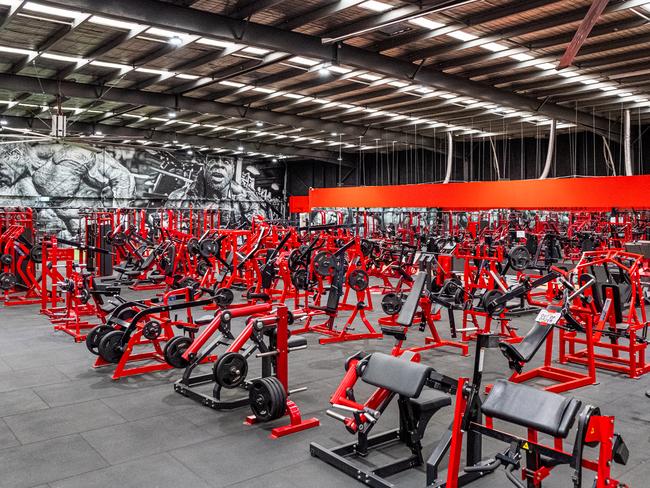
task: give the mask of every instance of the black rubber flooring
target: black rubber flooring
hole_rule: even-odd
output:
[[[305,417],[318,416],[322,426],[277,440],[269,439],[270,429],[283,421],[255,426],[243,425],[243,420],[250,412],[248,408],[218,413],[174,392],[172,385],[181,373],[177,370],[112,381],[110,369],[92,369],[93,358],[83,344],[75,344],[70,336],[55,331],[36,306],[8,308],[0,307],[0,488],[51,487],[55,488],[228,487],[354,487],[363,485],[309,455],[309,443],[315,441],[328,447],[353,440],[341,423],[326,416],[328,400],[343,375],[344,359],[356,351],[390,351],[392,338],[321,346],[314,335],[309,336],[309,349],[292,353],[290,363],[291,388],[309,386],[309,390],[292,396]],[[631,451],[628,466],[614,466],[614,476],[634,488],[650,487],[650,401],[643,393],[650,388],[650,374],[638,381],[600,371],[598,375],[599,384],[575,391],[571,394],[616,416],[616,428],[624,437]],[[473,358],[460,356],[457,351],[443,349],[424,353],[422,361],[451,376],[470,375]],[[425,457],[451,420],[452,408],[447,408],[432,419],[425,440]],[[486,359],[485,383],[508,375],[507,363],[497,351],[490,351]],[[425,475],[420,469],[393,478],[397,486],[425,487]],[[549,487],[572,487],[570,469],[561,469],[543,484]],[[511,486],[501,471],[474,483],[482,488]],[[376,427],[377,432],[397,426],[396,405],[392,405]],[[386,450],[365,461],[371,463],[405,454]],[[532,315],[514,321],[523,334],[531,324]],[[423,334],[413,329],[409,343],[422,343]],[[485,456],[506,446],[486,446]],[[593,476],[587,475],[583,486],[592,487]],[[448,328],[443,320],[439,330],[448,337]],[[369,312],[370,320],[376,323],[378,312]],[[360,388],[359,395],[371,390]]]

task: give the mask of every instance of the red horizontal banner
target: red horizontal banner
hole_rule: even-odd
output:
[[[650,175],[635,176],[575,178],[559,179],[503,181],[438,184],[427,184],[310,189],[309,204],[311,208],[355,208],[430,207],[451,210],[518,209],[541,210],[547,209],[558,210],[567,209],[608,210],[613,208],[626,209],[650,209]]]
[[[289,196],[289,213],[308,213],[310,210],[309,200],[309,196]]]

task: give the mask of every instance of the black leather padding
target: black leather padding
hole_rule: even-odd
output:
[[[293,336],[288,339],[287,343],[287,347],[291,349],[292,348],[302,347],[308,345],[307,339],[305,337],[301,336]]]
[[[433,368],[422,364],[410,361],[408,358],[396,357],[382,353],[374,353],[369,356],[367,364],[364,369],[361,376],[364,382],[374,386],[380,387],[409,398],[417,398],[421,392],[426,380]]]
[[[204,315],[202,316],[194,319],[194,323],[197,325],[205,325],[210,323],[214,319],[214,315]]]
[[[499,347],[503,354],[509,359],[524,363],[528,363],[532,359],[546,339],[553,326],[548,324],[536,323],[526,335],[521,342],[515,344],[504,342],[499,343]]]
[[[568,398],[555,393],[537,389],[526,385],[518,384],[503,380],[498,380],[494,385],[482,406],[482,412],[487,416],[506,421],[523,427],[530,428],[555,437],[566,438],[575,420],[582,403],[574,398]]]
[[[424,271],[419,271],[416,276],[410,292],[405,302],[402,307],[396,322],[397,324],[410,327],[414,319],[422,292],[426,283],[427,273]]]
[[[421,413],[429,411],[436,411],[443,407],[451,405],[451,398],[449,394],[433,389],[427,388],[429,389],[424,390],[418,398],[411,398],[410,402],[417,412],[415,413]]]

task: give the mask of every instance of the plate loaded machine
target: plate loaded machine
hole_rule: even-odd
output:
[[[288,379],[288,361],[290,352],[305,349],[308,343],[304,337],[290,337],[289,324],[294,320],[285,305],[274,306],[268,303],[261,303],[218,311],[213,319],[196,339],[183,350],[182,357],[186,367],[182,378],[174,384],[175,391],[208,407],[217,410],[231,410],[249,404],[254,414],[245,420],[250,424],[275,420],[287,415],[291,418],[289,424],[272,429],[271,438],[277,438],[318,426],[320,421],[316,418],[302,419],[298,406],[290,399],[290,395],[306,389],[289,390]],[[226,346],[226,351],[218,357],[211,373],[192,375],[199,364],[203,364],[218,346]],[[253,354],[262,361],[262,377],[247,381],[248,361]],[[231,322],[236,317],[249,317],[243,330],[237,337],[232,333]],[[223,389],[230,390],[245,390],[247,394],[233,399],[222,399]],[[212,395],[199,391],[197,387],[215,382]]]
[[[611,476],[612,463],[625,465],[629,456],[629,452],[621,436],[614,432],[614,417],[602,415],[598,408],[589,405],[583,406],[579,400],[500,379],[490,387],[485,399],[481,394],[481,388],[485,349],[499,347],[501,343],[497,335],[481,334],[478,339],[472,380],[459,378],[453,422],[447,435],[439,444],[427,462],[427,486],[453,488],[465,486],[504,467],[507,479],[517,488],[541,488],[543,480],[549,477],[557,466],[568,465],[573,471],[570,481],[561,486],[583,487],[583,470],[588,470],[596,473],[592,488],[620,488],[625,486]],[[506,449],[489,458],[483,456],[483,436],[509,445]],[[502,426],[496,427],[494,420],[528,430],[525,436],[506,432]],[[447,450],[450,454],[446,476],[438,476],[438,468]],[[576,422],[577,428],[572,447],[563,446]],[[466,444],[465,466],[461,467],[463,440]],[[595,458],[587,457],[587,448],[594,449]],[[540,440],[541,435],[551,436],[552,443]],[[520,479],[514,473],[521,469]]]
[[[374,488],[387,488],[396,486],[386,478],[423,464],[422,442],[428,423],[435,413],[452,403],[450,394],[455,394],[458,380],[439,374],[431,367],[419,363],[420,355],[407,350],[399,358],[378,352],[370,355],[360,352],[346,361],[346,373],[340,385],[330,399],[333,409],[326,412],[329,416],[342,422],[349,432],[357,436],[357,440],[330,449],[314,442],[310,446],[311,455],[319,458],[355,479]],[[387,464],[372,466],[367,458],[373,449],[385,449],[392,445],[401,445],[410,449],[410,454]],[[379,434],[369,435],[388,406],[396,396],[399,409],[399,427]],[[355,399],[354,387],[359,378],[366,384],[378,387],[364,404]]]

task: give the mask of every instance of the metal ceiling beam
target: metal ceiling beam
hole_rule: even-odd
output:
[[[243,142],[215,137],[209,137],[170,132],[104,124],[91,124],[83,122],[76,122],[73,127],[73,132],[79,132],[87,134],[99,130],[106,136],[115,137],[124,137],[124,139],[139,139],[162,143],[172,143],[175,139],[179,145],[204,146],[227,149],[238,152],[240,146],[244,147],[244,152],[258,152],[279,155],[294,155],[332,161],[336,161],[339,156],[338,151],[334,152],[321,150],[283,146],[274,144],[265,143]],[[47,131],[49,134],[50,128],[46,123],[46,119],[42,119],[11,116],[5,116],[10,126],[16,128]],[[95,142],[101,142],[101,138],[96,140],[88,138],[88,144],[91,145]],[[345,158],[349,154],[343,153],[341,157]]]
[[[152,0],[140,0],[136,2],[124,0],[42,0],[48,4],[139,22],[164,28],[181,30],[192,34],[208,36],[272,49],[276,51],[311,57],[325,61],[332,61],[380,73],[387,76],[410,81],[515,108],[539,113],[550,118],[576,121],[583,126],[605,131],[611,122],[605,119],[551,104],[544,104],[540,101],[443,73],[425,67],[416,72],[416,67],[410,62],[385,56],[345,44],[332,46],[322,45],[320,38],[294,32],[287,32],[271,26],[231,19],[220,15],[197,10],[177,7]],[[628,0],[625,4],[639,3],[644,0]],[[620,3],[609,7],[620,7]]]
[[[412,61],[438,56],[483,45],[492,42],[497,42],[564,25],[582,20],[588,12],[589,8],[579,8],[560,13],[501,30],[490,35],[480,37],[476,39],[416,50],[408,53],[405,57]],[[648,0],[622,0],[616,3],[611,3],[603,10],[603,15],[609,14],[636,7],[646,4]]]
[[[228,16],[233,18],[242,19],[249,18],[255,14],[266,9],[270,8],[283,2],[285,0],[239,0],[231,10],[229,11]]]
[[[381,52],[396,48],[405,45],[432,38],[446,33],[489,22],[509,16],[518,14],[544,6],[553,3],[560,1],[558,0],[525,0],[514,4],[495,8],[491,8],[487,11],[478,15],[470,15],[448,26],[439,29],[429,30],[424,29],[414,33],[390,38],[372,45],[369,49],[375,51]]]
[[[610,0],[594,0],[588,12],[578,28],[574,37],[567,47],[565,52],[558,65],[558,69],[563,69],[572,65],[576,56],[607,6]]]
[[[364,2],[365,0],[340,0],[338,1],[334,1],[322,6],[306,12],[301,13],[295,16],[287,18],[274,25],[283,30],[292,30],[303,25],[328,17],[343,10],[350,8]]]
[[[330,44],[352,38],[361,36],[392,25],[424,16],[430,13],[439,12],[477,1],[478,0],[437,0],[434,5],[425,7],[418,5],[408,5],[396,8],[380,13],[364,17],[357,21],[334,30],[327,33],[327,37],[323,37],[323,43]]]
[[[102,87],[74,82],[6,74],[0,74],[0,88],[18,92],[30,91],[36,93],[44,93],[56,96],[60,94],[72,98],[79,98],[92,100],[99,99],[104,101],[164,108],[171,110],[180,110],[208,114],[216,114],[241,119],[266,122],[272,124],[309,128],[320,131],[341,133],[349,137],[361,135],[370,138],[390,137],[396,140],[402,140],[411,136],[403,132],[390,132],[361,125],[352,125],[283,113],[251,108],[171,94],[167,94],[110,87]]]

